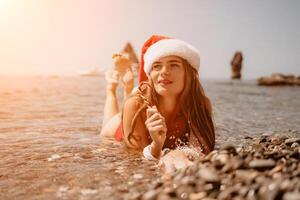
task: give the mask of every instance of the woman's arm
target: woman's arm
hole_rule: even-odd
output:
[[[149,148],[152,155],[156,158],[160,158],[162,149],[165,141],[166,139],[167,127],[165,122],[165,118],[160,114],[156,107],[157,106],[147,107],[147,119],[145,122],[147,129],[152,140],[152,141],[148,148]]]
[[[122,121],[124,137],[124,141],[127,147],[133,149],[139,150],[143,150],[144,147],[148,145],[148,136],[146,128],[143,121],[142,117],[139,115],[136,120],[135,126],[134,128],[132,123],[137,111],[139,110],[140,106],[136,97],[129,97],[125,102],[123,106],[123,114]]]
[[[159,159],[161,155],[161,151],[163,147],[164,142],[166,138],[167,127],[166,126],[164,117],[160,114],[155,106],[147,108],[146,115],[147,113],[146,120],[141,117],[141,115],[137,116],[136,121],[134,128],[132,123],[134,116],[135,118],[136,113],[141,107],[138,102],[137,98],[132,97],[126,101],[124,105],[123,117],[124,140],[127,147],[139,150],[145,150],[144,152],[150,157],[154,158]],[[143,149],[146,147],[147,145],[147,149]],[[150,144],[150,139],[152,141]]]

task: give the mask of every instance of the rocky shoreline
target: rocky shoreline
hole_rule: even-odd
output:
[[[287,85],[292,86],[296,86],[296,85],[300,86],[300,76],[290,75],[286,75],[278,73],[275,73],[268,77],[262,77],[257,79],[258,83],[258,85],[270,86]]]
[[[75,78],[67,77],[62,79],[43,78],[1,79],[1,89],[0,136],[0,199],[79,199],[90,200],[97,199],[114,200],[151,198],[156,199],[180,199],[180,188],[189,188],[182,197],[194,199],[216,199],[226,188],[230,191],[237,187],[246,188],[245,197],[240,194],[231,193],[232,199],[251,199],[251,187],[255,192],[253,199],[258,199],[261,176],[266,177],[262,180],[276,180],[282,188],[287,182],[291,188],[283,191],[279,190],[278,199],[289,199],[288,193],[299,192],[299,187],[293,180],[299,181],[299,176],[285,170],[292,170],[296,164],[290,163],[295,159],[287,156],[281,158],[271,157],[277,165],[281,164],[283,168],[273,176],[282,175],[280,179],[267,174],[274,168],[261,171],[243,166],[225,173],[225,166],[216,168],[211,160],[201,161],[194,167],[195,171],[180,171],[167,181],[161,180],[161,173],[156,164],[144,159],[140,154],[135,154],[124,150],[121,144],[114,143],[102,144],[99,139],[99,133],[103,115],[102,110],[106,92],[102,90],[106,80],[99,78]],[[255,158],[258,154],[265,158],[262,154],[250,149],[262,134],[277,134],[291,138],[300,137],[299,120],[300,106],[300,90],[296,87],[259,87],[242,80],[233,84],[221,83],[213,81],[206,81],[204,87],[207,92],[207,96],[212,100],[216,127],[216,154],[220,156],[225,143],[234,143],[237,154],[229,154],[230,159],[242,159],[244,164],[248,154]],[[201,182],[197,170],[199,166],[214,170],[221,181],[217,183]],[[238,181],[237,176],[252,171],[255,177],[252,182]],[[295,144],[281,144],[286,150],[296,151]],[[280,156],[284,151],[279,149],[280,145],[275,145],[274,150],[278,151],[274,156]],[[196,182],[189,185],[183,182],[190,180]],[[293,174],[298,178],[288,178]],[[216,185],[216,190],[208,188]],[[171,197],[176,191],[176,197]],[[260,145],[266,145],[263,141]],[[245,158],[241,152],[245,152]],[[171,196],[167,193],[169,189]]]
[[[132,196],[126,199],[160,200],[177,199],[204,199],[208,200],[217,199],[256,199],[269,200],[274,199],[293,200],[300,199],[300,138],[289,138],[285,136],[262,136],[256,140],[250,137],[246,138],[254,141],[251,144],[243,147],[236,148],[234,145],[228,144],[221,146],[219,150],[215,150],[204,158],[199,160],[193,166],[177,172],[168,180],[161,180],[155,181],[146,193]]]

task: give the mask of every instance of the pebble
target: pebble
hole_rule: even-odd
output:
[[[200,192],[198,193],[192,193],[189,195],[189,199],[192,200],[198,200],[203,198],[208,194],[205,192]]]
[[[286,139],[285,142],[286,145],[290,145],[294,143],[296,143],[300,144],[300,138],[288,138],[290,139]]]
[[[266,184],[264,185],[259,189],[258,196],[261,198],[259,199],[270,200],[276,199],[276,198],[278,195],[280,191],[279,190],[279,183],[278,183],[274,182],[276,183]]]
[[[293,148],[299,147],[300,145],[300,144],[295,142],[290,146]]]
[[[147,191],[142,197],[143,200],[155,200],[157,198],[159,191],[155,190],[149,190],[151,191]]]
[[[63,193],[67,192],[70,188],[67,186],[60,186],[59,191],[57,192]]]
[[[52,162],[53,161],[61,158],[61,156],[57,154],[54,154],[52,155],[48,158],[49,163],[50,162]]]
[[[237,196],[236,195],[238,192],[237,188],[232,187],[228,187],[230,188],[227,188],[218,195],[218,199],[232,199],[233,196]]]
[[[288,192],[284,194],[282,199],[285,200],[300,200],[300,192]]]
[[[95,194],[99,191],[95,189],[82,189],[81,192],[81,194],[85,196],[90,195],[91,195]]]
[[[243,182],[250,182],[254,180],[258,175],[259,174],[255,171],[252,171],[243,169],[241,170],[236,170],[235,173],[236,178],[240,178],[240,179],[245,181]]]
[[[253,140],[253,137],[249,136],[245,136],[244,139],[248,139]]]
[[[181,199],[188,199],[189,195],[188,197],[188,193],[181,193],[180,198]]]
[[[262,160],[254,160],[250,161],[249,166],[251,168],[257,169],[259,170],[263,170],[272,168],[276,165],[275,161],[270,159],[266,160],[264,159],[260,159]]]
[[[142,179],[144,176],[141,174],[134,174],[133,177],[135,179]]]
[[[206,182],[220,182],[220,180],[216,172],[213,170],[209,168],[201,168],[198,173],[198,176]]]
[[[300,200],[300,170],[299,159],[300,155],[299,138],[291,138],[280,136],[275,136],[270,134],[266,134],[258,138],[250,138],[254,143],[239,148],[239,150],[231,144],[224,145],[218,150],[213,151],[203,158],[195,162],[195,164],[185,169],[178,171],[165,181],[156,181],[150,188],[148,192],[144,194],[142,199],[158,200],[179,199],[189,199],[193,200],[200,199],[233,199],[237,200],[242,199],[254,200],[258,199],[271,200],[275,199],[292,200]]]
[[[228,163],[229,157],[229,155],[224,153],[222,153],[217,155],[213,158],[217,161],[221,161],[219,162],[224,165],[227,163]]]
[[[229,153],[236,154],[236,149],[234,145],[229,143],[228,144],[222,145],[220,149],[221,150],[225,150],[229,152]]]

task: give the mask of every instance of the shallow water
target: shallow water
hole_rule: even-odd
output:
[[[14,78],[0,77],[0,199],[122,199],[128,195],[132,196],[137,191],[142,191],[146,189],[149,183],[159,176],[159,171],[155,164],[141,158],[139,154],[132,153],[128,154],[121,145],[112,143],[100,144],[99,135],[101,127],[103,106],[105,98],[105,82],[103,78],[73,77],[50,78],[42,77]],[[217,147],[224,142],[230,142],[240,145],[247,143],[245,135],[254,137],[264,133],[273,134],[271,133],[300,135],[300,87],[259,87],[252,82],[206,81],[204,85],[207,95],[212,100],[216,127]]]

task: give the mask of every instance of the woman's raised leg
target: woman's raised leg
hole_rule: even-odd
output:
[[[104,114],[103,118],[102,127],[104,127],[110,119],[112,119],[115,115],[119,113],[119,108],[116,90],[117,89],[119,76],[118,71],[114,70],[114,71],[106,73],[107,86],[106,87],[106,99],[104,107]]]
[[[106,91],[106,99],[104,107],[104,115],[102,125],[102,129],[100,135],[105,137],[108,136],[113,136],[115,131],[120,123],[121,121],[117,96],[117,87],[120,79],[124,88],[123,97],[123,103],[126,98],[130,95],[134,86],[134,79],[132,70],[130,66],[130,62],[128,57],[124,56],[121,54],[117,54],[113,56],[115,66],[113,72],[107,72],[106,75],[107,84]]]
[[[123,96],[123,104],[124,102],[128,96],[130,96],[134,86],[134,78],[133,73],[131,68],[128,68],[127,72],[126,72],[122,78],[122,84],[124,89]]]

